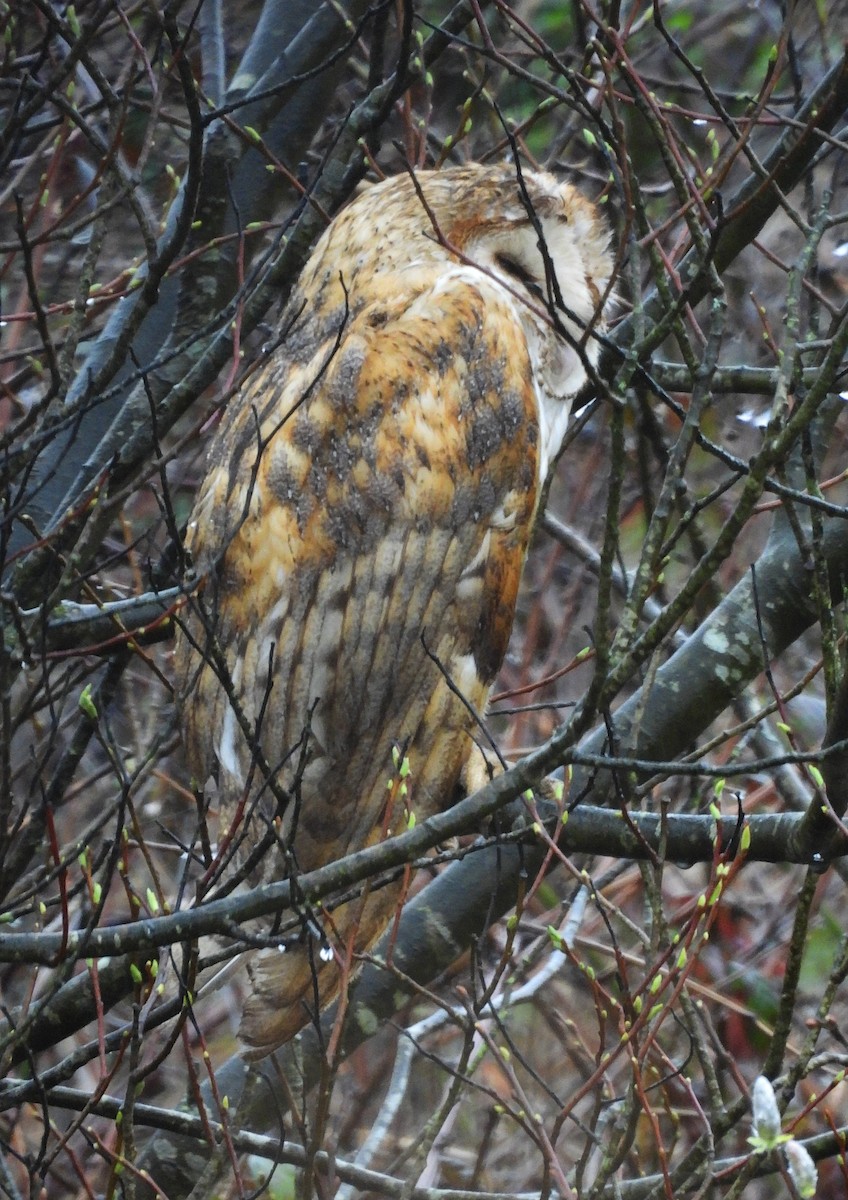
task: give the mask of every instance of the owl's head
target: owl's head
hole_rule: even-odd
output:
[[[594,205],[570,184],[558,181],[550,173],[507,165],[470,165],[401,175],[366,188],[329,227],[307,271],[311,284],[332,288],[338,284],[338,261],[345,261],[344,302],[354,302],[360,280],[372,285],[376,277],[451,263],[460,268],[481,271],[510,294],[527,337],[537,379],[547,399],[572,399],[586,381],[589,370],[597,364],[613,266],[609,228]]]
[[[446,197],[444,234],[465,260],[498,279],[515,298],[538,374],[549,397],[572,398],[586,382],[587,368],[596,366],[600,352],[598,333],[604,329],[613,261],[609,246],[611,232],[596,207],[570,184],[560,182],[547,172],[524,170],[519,174],[513,164],[494,167],[463,168],[456,172],[455,184]],[[432,184],[434,200],[441,189],[439,175],[432,176]]]

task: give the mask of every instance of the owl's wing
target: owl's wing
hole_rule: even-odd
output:
[[[202,601],[207,618],[187,617],[188,633],[177,649],[182,692],[200,689],[185,712],[195,774],[217,770],[223,809],[231,811],[261,776],[244,727],[254,729],[266,763],[293,796],[283,826],[304,870],[374,840],[400,823],[384,811],[394,745],[409,757],[412,807],[420,817],[449,802],[480,713],[505,653],[538,492],[539,420],[528,349],[513,302],[506,291],[472,270],[459,267],[384,279],[381,293],[368,304],[297,342],[298,350],[259,373],[238,399],[218,437],[189,540],[198,568],[209,573]],[[189,639],[202,651],[212,638],[220,653],[217,667],[191,653]],[[231,678],[222,686],[221,656]]]

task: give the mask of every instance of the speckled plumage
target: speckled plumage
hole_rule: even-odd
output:
[[[401,747],[409,761],[409,806],[419,819],[450,803],[473,744],[475,710],[482,713],[509,640],[520,576],[542,484],[565,433],[571,402],[599,353],[587,326],[596,323],[611,271],[606,230],[589,201],[547,174],[525,171],[523,196],[514,167],[471,166],[416,176],[426,204],[406,175],[372,187],[337,217],[316,246],[280,322],[279,343],[230,404],[214,439],[186,541],[203,584],[185,609],[185,633],[177,639],[176,670],[189,763],[198,783],[215,775],[222,837],[241,836],[241,863],[277,816],[276,844],[251,871],[251,879],[280,878],[294,858],[300,872],[313,869],[400,830],[408,817],[401,804],[386,812],[393,747]],[[293,1035],[337,991],[339,970],[301,945],[250,952],[251,990],[241,1033],[254,1054],[266,1053]],[[340,949],[355,926],[357,949],[369,946],[384,927],[399,898],[393,885],[320,918],[330,945]],[[542,230],[564,304],[565,337],[552,328],[543,256],[527,209],[528,197]],[[267,768],[293,797],[281,814],[262,776]]]

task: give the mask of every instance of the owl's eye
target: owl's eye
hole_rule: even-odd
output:
[[[546,298],[534,275],[520,261],[502,252],[495,255],[495,261],[500,268],[506,274],[517,280],[535,297],[544,304]]]

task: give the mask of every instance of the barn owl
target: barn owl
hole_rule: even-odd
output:
[[[563,441],[573,398],[598,360],[598,338],[612,268],[608,230],[591,202],[547,173],[500,166],[473,165],[397,177],[374,185],[342,212],[320,238],[281,318],[276,343],[228,407],[213,441],[186,540],[199,582],[187,603],[174,657],[184,736],[193,777],[201,784],[214,775],[221,838],[251,881],[265,881],[311,870],[389,836],[452,802],[470,769],[479,719],[507,648],[522,569],[542,486]],[[299,912],[299,926],[287,935],[283,925],[248,955],[252,983],[240,1029],[247,1053],[259,1058],[290,1038],[336,995],[346,950],[364,951],[376,940],[399,902],[395,883],[318,913]]]

